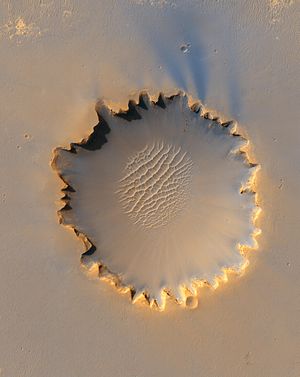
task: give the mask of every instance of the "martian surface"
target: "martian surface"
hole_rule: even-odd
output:
[[[215,377],[298,377],[300,373],[300,259],[299,248],[300,200],[299,58],[300,6],[299,0],[57,0],[1,0],[0,5],[0,128],[0,208],[1,218],[0,311],[0,377],[192,376]]]

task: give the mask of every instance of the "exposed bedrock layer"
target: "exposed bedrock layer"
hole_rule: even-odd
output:
[[[54,153],[53,165],[64,183],[64,207],[58,212],[61,222],[74,230],[77,236],[84,242],[86,250],[81,259],[83,265],[90,270],[97,269],[99,276],[112,282],[120,289],[131,290],[133,301],[145,297],[150,304],[163,309],[167,295],[175,297],[178,303],[194,308],[197,304],[197,288],[206,283],[216,288],[220,279],[226,279],[228,271],[240,273],[248,263],[244,253],[245,248],[256,248],[255,236],[258,232],[254,223],[259,210],[252,187],[258,165],[251,164],[247,156],[248,141],[237,133],[236,122],[224,122],[206,113],[200,103],[189,106],[187,96],[182,93],[166,98],[161,94],[156,102],[152,101],[147,94],[142,93],[138,104],[130,101],[127,111],[113,112],[102,103],[98,103],[96,109],[100,120],[88,138],[77,143],[71,143],[70,149],[57,148]]]

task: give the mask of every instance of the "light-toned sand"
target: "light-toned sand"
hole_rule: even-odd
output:
[[[162,376],[249,377],[259,376],[298,377],[300,372],[299,337],[299,260],[300,186],[299,74],[299,2],[295,1],[276,12],[276,23],[270,1],[171,1],[161,2],[111,1],[24,1],[2,1],[0,5],[1,92],[0,111],[1,138],[0,153],[1,183],[0,363],[1,377],[122,376]],[[97,120],[94,108],[97,98],[103,98],[116,110],[127,105],[128,95],[135,100],[144,88],[157,97],[159,91],[172,94],[181,88],[196,99],[200,98],[208,108],[218,110],[225,119],[236,119],[245,137],[251,141],[250,158],[262,164],[257,179],[258,200],[262,211],[257,224],[263,231],[258,238],[259,249],[250,256],[250,264],[242,278],[231,276],[229,282],[215,291],[204,289],[197,308],[191,312],[170,304],[162,314],[141,305],[132,305],[127,296],[118,295],[113,288],[85,275],[78,261],[82,252],[82,244],[57,222],[56,210],[60,207],[60,183],[50,166],[53,149],[59,145],[67,147],[69,142],[89,135]]]

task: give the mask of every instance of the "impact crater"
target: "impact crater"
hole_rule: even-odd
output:
[[[154,307],[164,310],[167,297],[174,298],[179,304],[192,309],[198,305],[198,289],[205,284],[216,289],[220,281],[227,281],[228,272],[241,273],[248,264],[246,250],[257,248],[256,235],[260,232],[254,224],[259,213],[253,181],[260,166],[250,162],[247,153],[249,142],[238,133],[236,122],[223,120],[206,111],[200,102],[190,106],[188,96],[181,92],[171,97],[166,97],[161,93],[155,102],[145,93],[141,93],[138,103],[129,100],[128,109],[115,113],[102,102],[96,105],[99,121],[88,138],[70,144],[69,148],[55,148],[52,165],[63,182],[63,208],[58,212],[61,223],[74,231],[77,237],[83,241],[85,250],[81,257],[81,264],[90,271],[96,272],[100,279],[108,281],[114,285],[122,292],[130,292],[133,303],[142,299]]]

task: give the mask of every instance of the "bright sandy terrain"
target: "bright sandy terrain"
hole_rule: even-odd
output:
[[[300,373],[300,258],[299,249],[300,200],[299,60],[300,10],[299,1],[127,0],[11,1],[1,0],[0,5],[0,130],[1,259],[0,274],[0,376],[9,377],[134,377],[147,376],[254,377],[298,377]],[[128,296],[118,294],[114,288],[85,274],[79,262],[83,247],[75,236],[59,224],[56,210],[60,207],[61,183],[50,166],[53,149],[88,135],[97,121],[94,105],[98,98],[103,98],[117,110],[144,89],[157,96],[159,92],[172,93],[182,89],[227,119],[236,119],[241,130],[252,143],[251,158],[261,164],[256,187],[262,212],[257,225],[263,230],[258,238],[259,249],[251,254],[249,267],[241,278],[234,277],[215,291],[204,289],[200,292],[198,309],[189,310],[170,304],[164,312],[153,311],[144,305],[132,305]]]

